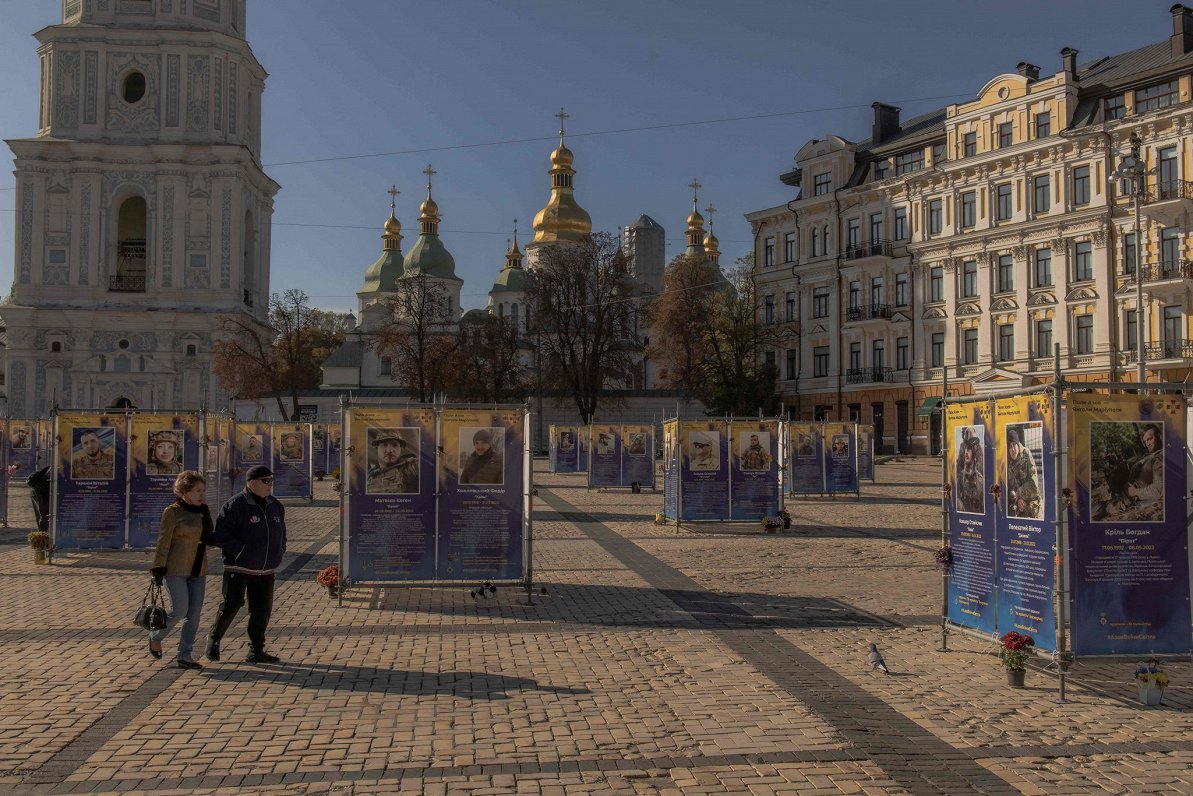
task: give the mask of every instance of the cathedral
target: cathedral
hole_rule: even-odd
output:
[[[244,3],[213,0],[63,0],[61,23],[39,30],[40,110],[35,137],[7,141],[15,157],[15,268],[11,296],[0,312],[7,327],[6,388],[10,416],[47,416],[54,405],[72,409],[118,407],[220,408],[228,403],[212,375],[211,347],[222,315],[267,328],[272,204],[279,187],[260,167],[261,103],[266,74],[246,40]]]
[[[448,316],[438,331],[452,334],[460,323],[490,314],[509,319],[514,327],[525,332],[531,328],[527,302],[528,275],[537,267],[543,247],[576,244],[592,233],[592,218],[576,199],[573,182],[575,154],[566,146],[562,121],[568,116],[560,110],[560,143],[550,154],[550,195],[546,205],[534,217],[532,239],[525,244],[525,253],[520,249],[516,227],[502,267],[494,279],[486,309],[463,312],[459,300],[463,283],[455,272],[455,261],[438,235],[438,207],[431,197],[433,168],[427,166],[427,197],[420,207],[418,239],[406,255],[401,254],[402,226],[396,216],[395,189],[391,189],[390,214],[382,228],[382,250],[378,259],[365,270],[363,287],[358,292],[357,327],[346,342],[322,363],[324,390],[359,390],[395,388],[390,361],[368,345],[369,336],[387,321],[385,299],[394,294],[394,286],[402,279],[423,274],[441,286],[447,297]],[[636,309],[661,291],[665,259],[665,229],[645,214],[621,232],[622,259],[626,269],[625,292],[638,299]],[[705,231],[694,193],[693,211],[688,220],[686,254],[698,253],[717,260],[719,253],[715,236]],[[634,382],[613,387],[650,390],[654,385],[655,365],[642,357]],[[638,328],[636,344],[644,349],[649,330]],[[525,364],[531,364],[533,353],[528,339],[523,342]]]

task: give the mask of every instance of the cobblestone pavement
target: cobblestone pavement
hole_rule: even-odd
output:
[[[34,566],[22,540],[31,518],[23,488],[13,489],[12,529],[0,536],[0,793],[574,794],[1090,793],[1193,793],[1193,666],[1174,661],[1164,707],[1146,709],[1132,700],[1131,663],[1077,664],[1068,680],[1068,702],[1057,702],[1057,678],[1043,660],[1028,674],[1028,689],[1009,689],[991,643],[954,634],[939,653],[940,578],[931,561],[939,542],[939,464],[920,459],[878,467],[879,483],[864,485],[862,499],[797,501],[792,532],[766,536],[747,525],[654,526],[662,494],[586,491],[579,477],[538,473],[534,579],[548,588],[546,596],[502,588],[493,599],[476,602],[465,588],[354,588],[340,608],[313,581],[314,572],[335,559],[337,509],[329,484],[320,484],[315,504],[290,507],[291,547],[278,587],[270,644],[284,663],[264,666],[242,664],[243,619],[225,641],[225,661],[192,674],[151,658],[129,618],[146,581],[146,552],[66,553],[49,566]],[[873,674],[865,664],[866,644],[878,642],[895,674]],[[202,625],[208,626],[219,599],[215,565]]]

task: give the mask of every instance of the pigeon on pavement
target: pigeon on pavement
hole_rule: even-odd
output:
[[[891,673],[886,665],[882,655],[874,642],[869,645],[869,655],[868,657],[870,665],[873,670],[879,670],[888,675]]]

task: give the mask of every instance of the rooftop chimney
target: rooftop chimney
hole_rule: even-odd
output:
[[[1173,34],[1170,40],[1171,56],[1177,58],[1193,51],[1193,10],[1179,3],[1172,6],[1170,10],[1173,16]]]
[[[1078,51],[1070,47],[1066,47],[1060,51],[1062,59],[1062,67],[1069,80],[1078,81],[1077,68],[1077,60]]]
[[[877,145],[901,131],[900,122],[900,108],[880,102],[874,102],[872,106],[874,113],[871,141],[872,145]]]
[[[1039,78],[1040,69],[1038,66],[1025,62],[1020,62],[1017,66],[1018,73],[1026,78],[1030,82],[1036,82]]]

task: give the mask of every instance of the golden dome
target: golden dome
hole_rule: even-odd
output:
[[[420,204],[420,217],[424,217],[439,216],[439,209],[437,204],[429,195],[428,198]]]
[[[571,150],[564,146],[561,141],[560,146],[553,150],[550,157],[551,161],[553,167],[558,168],[570,167],[574,161],[574,156]]]
[[[384,224],[383,231],[383,235],[388,236],[400,236],[402,227],[400,223],[396,218],[391,208],[391,214]]]
[[[697,210],[693,209],[692,213],[687,217],[687,225],[690,227],[702,227],[704,220],[702,215]]]
[[[583,208],[578,205],[571,193],[554,192],[547,206],[538,212],[534,218],[535,242],[542,243],[561,241],[578,242],[591,233],[592,229],[591,217]]]
[[[718,249],[719,241],[711,231],[703,238],[703,243],[706,250],[711,251]]]

